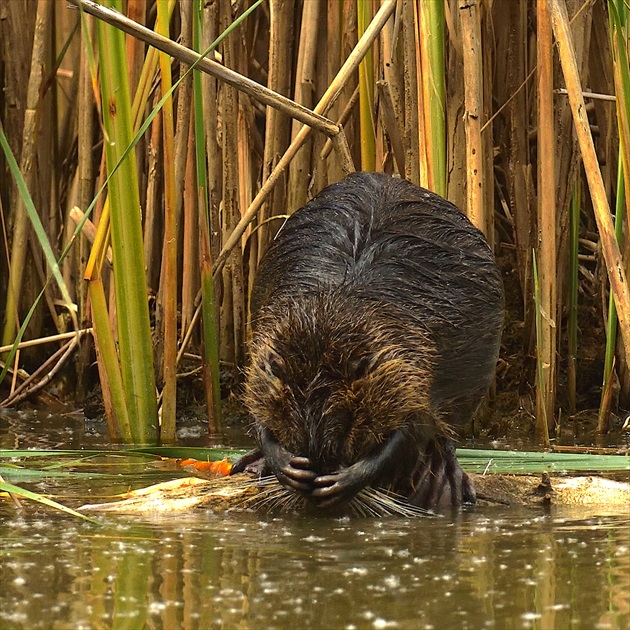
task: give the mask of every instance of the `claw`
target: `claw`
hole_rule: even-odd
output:
[[[441,439],[428,445],[425,452],[413,474],[413,490],[408,498],[410,502],[419,507],[430,509],[437,508],[458,507],[465,503],[474,504],[476,500],[476,494],[471,480],[462,469],[455,455],[455,447],[453,441]]]

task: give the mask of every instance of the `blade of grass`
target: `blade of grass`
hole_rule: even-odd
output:
[[[457,449],[457,457],[464,470],[471,472],[501,474],[532,474],[546,472],[564,473],[625,471],[630,470],[630,457],[615,455],[600,455],[533,452],[503,451],[468,449]]]
[[[617,314],[613,296],[611,291],[609,298],[608,318],[606,326],[606,345],[604,363],[603,383],[598,418],[597,432],[601,434],[608,434],[612,399],[612,381],[614,377],[614,367],[617,332]],[[623,160],[620,153],[618,161],[616,206],[615,217],[615,232],[620,248],[623,240],[623,225],[625,190],[624,169]]]
[[[216,433],[221,428],[221,409],[219,359],[219,344],[216,303],[214,297],[214,283],[212,275],[212,249],[210,243],[211,226],[207,168],[205,149],[206,145],[204,122],[202,75],[196,72],[193,77],[195,156],[199,211],[201,274],[203,359],[202,358],[204,386],[210,433]],[[200,49],[203,18],[203,1],[197,0],[193,18],[193,49]]]
[[[38,494],[6,482],[0,482],[0,491],[8,492],[14,495],[34,501],[46,506],[65,513],[96,525],[102,525],[99,521],[86,516],[57,502]]]

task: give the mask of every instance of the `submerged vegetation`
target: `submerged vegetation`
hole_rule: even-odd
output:
[[[178,376],[200,371],[212,432],[221,429],[219,374],[244,365],[248,296],[259,259],[285,218],[325,186],[358,169],[395,173],[453,200],[486,235],[503,271],[509,311],[494,395],[504,416],[524,413],[545,445],[563,417],[599,407],[599,432],[609,430],[611,414],[630,406],[630,297],[627,284],[630,193],[630,81],[627,0],[467,0],[246,0],[240,4],[225,0],[109,0],[101,6],[79,0],[29,3],[0,0],[4,18],[0,23],[0,310],[3,324],[0,345],[0,406],[13,406],[59,382],[56,394],[82,402],[96,381],[101,385],[111,440],[137,443],[174,442]]]

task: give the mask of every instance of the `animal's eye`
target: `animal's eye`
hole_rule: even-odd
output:
[[[265,370],[269,376],[273,376],[280,379],[280,375],[284,368],[284,362],[282,358],[276,353],[272,351],[267,358],[265,362]]]
[[[356,359],[351,360],[350,363],[351,376],[355,379],[360,379],[366,376],[366,375],[371,369],[375,363],[375,359],[374,355],[364,355]]]

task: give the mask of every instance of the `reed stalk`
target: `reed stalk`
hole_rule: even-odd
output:
[[[161,289],[158,299],[158,310],[163,310],[163,375],[162,410],[160,430],[160,442],[165,443],[175,442],[176,418],[176,382],[178,282],[178,227],[176,203],[175,144],[173,102],[171,93],[172,81],[170,56],[160,52],[159,57],[162,96],[166,98],[162,108],[164,191],[164,225],[163,270],[161,277]],[[166,37],[169,33],[169,17],[167,7],[168,0],[158,0],[156,30]]]
[[[293,54],[292,46],[293,36],[293,7],[291,3],[281,0],[270,4],[269,64],[268,87],[275,92],[286,96],[290,94],[292,74],[291,64],[285,63],[285,55]],[[277,165],[280,158],[287,150],[291,142],[291,123],[286,114],[268,105],[266,109],[265,131],[266,143],[263,157],[262,180],[266,180]],[[288,178],[286,173],[281,173],[278,184],[271,192],[267,201],[262,205],[258,218],[261,227],[258,231],[253,253],[260,259],[266,250],[268,243],[275,233],[274,226],[267,221],[279,208],[284,209],[287,205],[287,186]],[[250,290],[254,279],[250,277]]]
[[[222,126],[221,133],[223,144],[223,239],[225,241],[233,231],[240,217],[239,199],[238,130],[237,120],[238,110],[238,96],[235,88],[228,85],[222,85],[219,96],[219,103]],[[242,290],[243,286],[243,264],[241,247],[235,247],[229,255],[223,274],[223,293],[221,305],[221,358],[229,363],[238,364],[238,359],[242,351],[244,315]],[[232,8],[230,0],[221,0],[219,11],[221,30],[226,30],[232,22]],[[223,42],[223,60],[227,67],[234,66],[236,62],[234,38],[226,38]]]
[[[298,43],[298,54],[294,80],[295,84],[294,101],[310,109],[313,108],[315,95],[315,69],[317,53],[317,42],[322,4],[319,0],[313,0],[304,4],[302,13]],[[287,206],[290,211],[296,210],[307,202],[310,180],[313,174],[312,151],[312,142],[310,138],[298,152],[291,164],[289,171]],[[277,49],[277,42],[269,53],[276,55],[275,65],[279,63],[287,66],[282,73],[285,77],[290,76],[290,64],[286,64],[285,60],[287,40],[281,42],[281,49]],[[292,126],[292,138],[296,136],[300,129],[300,123],[293,119]],[[288,145],[285,141],[284,148]]]
[[[397,51],[398,51],[396,34],[393,21],[389,21],[382,30],[382,50],[381,55],[384,81],[376,83],[379,89],[379,104],[382,109],[384,129],[391,143],[397,168],[400,174],[405,173],[405,159],[403,143],[404,131],[404,124],[403,83],[402,70],[398,62]]]
[[[360,126],[361,170],[366,171],[376,171],[376,146],[374,115],[374,60],[371,48],[359,65],[359,94]],[[358,37],[362,37],[371,19],[370,0],[357,0]]]
[[[89,283],[89,293],[92,306],[94,333],[101,383],[110,439],[113,442],[131,443],[135,441],[125,391],[120,365],[117,359],[116,347],[109,321],[107,306],[102,279],[98,277],[92,279]]]
[[[611,292],[609,296],[608,315],[606,326],[606,343],[604,363],[603,381],[598,418],[597,433],[604,434],[609,432],[614,375],[615,352],[617,332],[617,314],[613,296]],[[623,225],[625,192],[624,165],[622,155],[620,150],[618,162],[617,187],[615,218],[615,234],[620,247],[623,239]]]
[[[558,44],[559,56],[580,148],[601,242],[603,256],[616,305],[620,329],[626,355],[630,357],[630,299],[625,270],[615,235],[609,206],[588,121],[584,114],[586,110],[574,52],[572,44],[569,24],[565,5],[558,0],[549,0],[553,28]]]
[[[49,27],[53,6],[48,0],[38,0],[31,60],[31,71],[29,75],[22,137],[20,167],[19,171],[22,175],[27,190],[34,191],[36,172],[34,168],[36,162],[35,158],[39,125],[39,107],[46,63],[46,31]],[[18,197],[12,236],[7,296],[3,319],[4,323],[1,342],[3,346],[15,341],[20,326],[18,322],[19,298],[21,294],[28,246],[30,227],[23,192]],[[4,155],[9,147],[7,142]]]
[[[553,96],[553,48],[551,20],[547,0],[539,0],[537,4],[537,55],[538,89],[537,97],[538,111],[537,141],[538,171],[537,175],[538,229],[538,276],[540,311],[543,319],[537,314],[538,340],[542,344],[539,348],[538,370],[542,370],[537,380],[544,383],[544,388],[537,390],[536,403],[536,415],[546,418],[548,431],[553,431],[555,427],[554,417],[556,390],[556,254],[556,224],[555,139]]]
[[[542,403],[539,408],[537,407],[535,431],[538,443],[544,448],[548,448],[550,444],[549,435],[549,421],[546,415],[548,407],[544,402],[548,399],[546,389],[547,383],[544,377],[543,336],[543,330],[544,330],[540,283],[536,259],[535,248],[532,253],[535,313],[536,335],[537,386],[537,403],[540,397]]]
[[[622,0],[608,0],[608,4],[613,54],[613,71],[616,99],[617,120],[619,129],[620,153],[625,175],[625,197],[626,211],[630,214],[630,64],[628,50],[629,46],[628,35],[628,25],[630,21],[630,8],[627,3]]]
[[[421,169],[421,155],[425,157],[423,161],[426,166],[426,154],[425,147],[420,147],[418,131],[420,127],[418,88],[419,84],[418,75],[419,71],[416,54],[418,49],[416,43],[415,12],[413,0],[402,0],[402,33],[404,92],[404,110],[405,129],[404,136],[405,166],[404,177],[410,181],[419,185],[422,181],[422,177],[426,177],[426,167]]]
[[[481,18],[478,2],[466,0],[459,3],[464,67],[464,89],[465,107],[464,122],[466,138],[466,171],[467,177],[466,200],[466,214],[473,224],[487,235],[488,234],[484,193],[484,154],[481,136],[481,117],[483,109],[482,55],[481,44]]]
[[[214,295],[214,283],[212,275],[212,246],[211,237],[212,229],[211,208],[213,199],[215,207],[219,204],[216,198],[216,182],[214,192],[209,185],[205,151],[207,145],[212,153],[208,157],[212,172],[217,173],[218,151],[215,133],[211,138],[207,138],[204,123],[204,89],[201,73],[193,73],[193,89],[196,183],[199,229],[199,242],[203,325],[202,332],[203,348],[202,361],[204,385],[210,433],[215,433],[221,429],[221,404],[220,391],[218,313]],[[203,2],[199,0],[195,3],[193,19],[193,47],[196,51],[201,48],[201,40],[203,28]],[[216,83],[214,79],[206,78],[207,82],[213,82],[211,96],[216,93]],[[207,36],[214,38],[215,32],[208,33],[206,28]],[[216,109],[216,101],[212,100],[211,105]],[[216,21],[211,19],[210,24],[215,27]]]
[[[81,20],[85,28],[82,38],[80,57],[80,79],[78,103],[79,114],[77,128],[78,162],[77,170],[78,180],[78,187],[76,201],[78,207],[82,209],[87,208],[94,194],[93,140],[94,126],[94,109],[93,88],[90,58],[92,51],[91,42],[85,40],[87,34],[94,33],[95,27],[93,19]],[[88,391],[88,370],[91,360],[91,340],[81,338],[76,370],[77,380],[76,392],[78,400],[84,400]],[[87,283],[78,281],[76,288],[77,307],[81,326],[86,326],[91,320]],[[87,238],[83,235],[78,240],[75,259],[78,270],[76,276],[79,280],[84,278],[86,263],[89,253]]]
[[[428,188],[442,196],[446,196],[446,125],[445,104],[444,33],[444,25],[445,19],[444,2],[419,2],[420,20],[420,30],[419,37],[421,49],[423,104],[423,112],[428,171],[427,176]]]
[[[578,256],[579,250],[579,230],[581,206],[581,180],[578,179],[575,184],[570,206],[570,224],[569,279],[568,320],[567,326],[568,342],[567,371],[567,392],[570,413],[575,414],[577,407],[576,401],[577,393],[576,385],[577,379],[578,326],[579,262]]]

